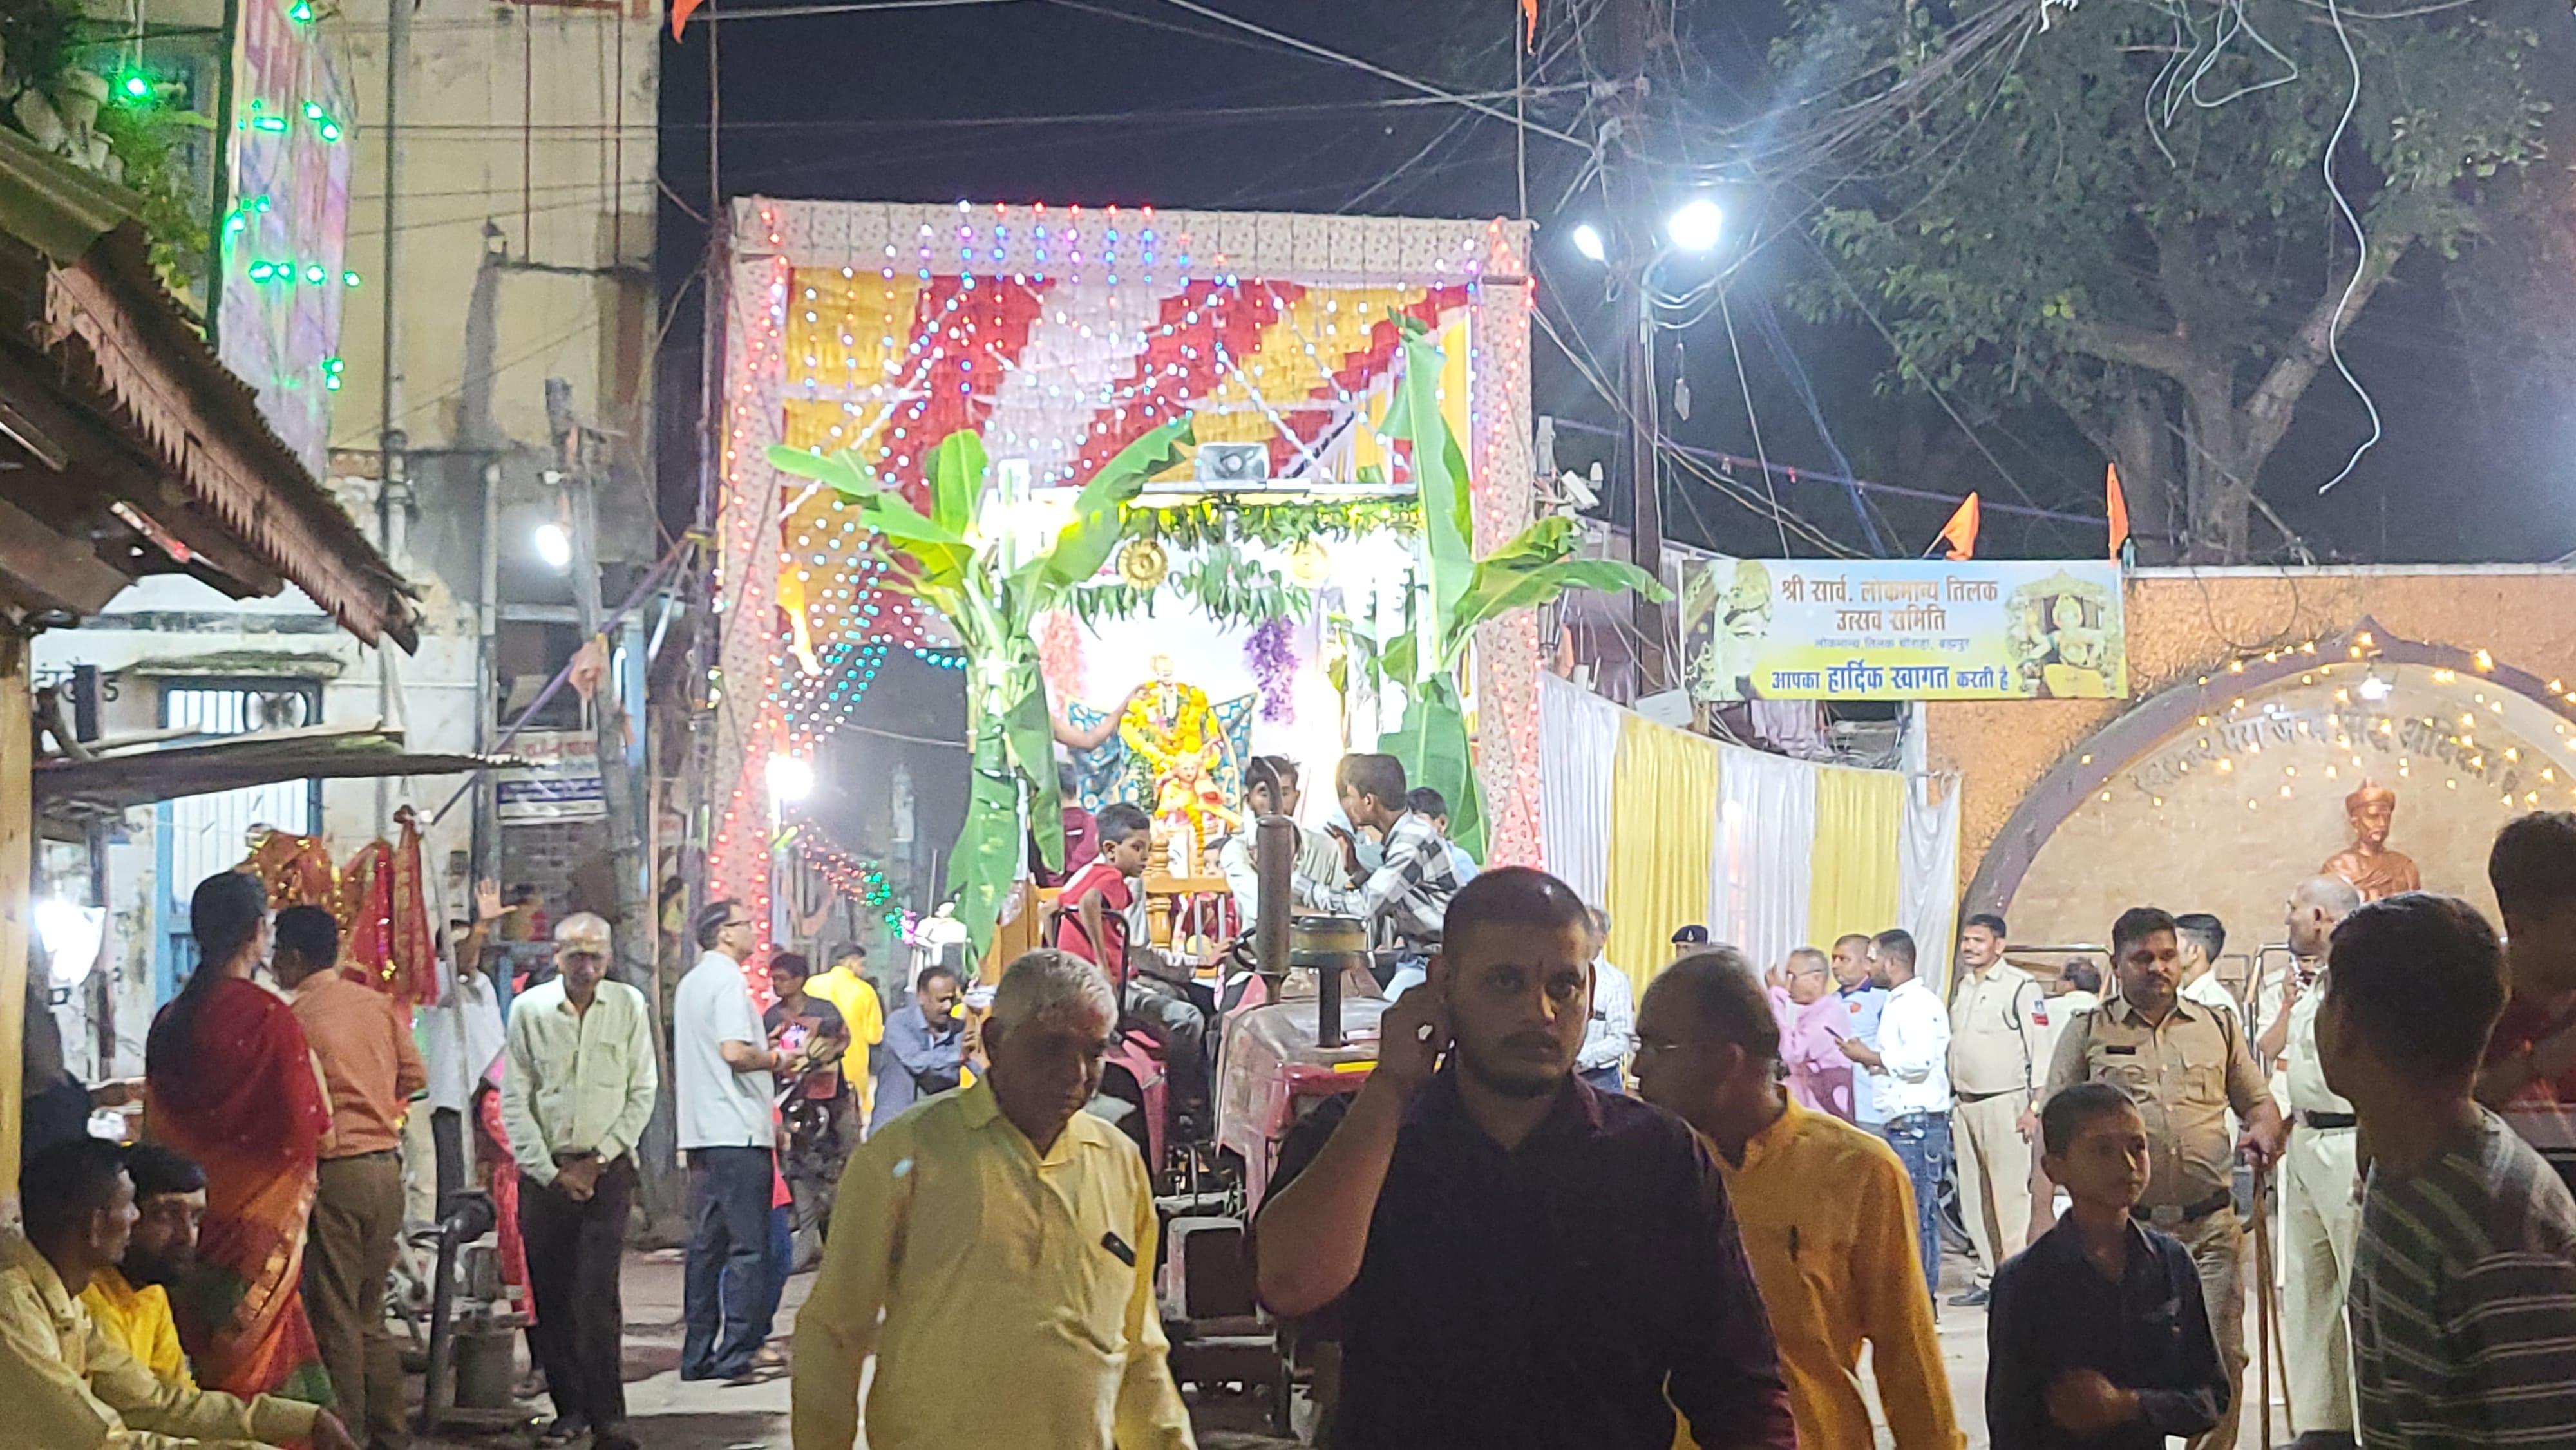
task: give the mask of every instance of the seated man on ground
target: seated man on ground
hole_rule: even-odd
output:
[[[123,1262],[137,1216],[134,1185],[123,1167],[124,1149],[104,1140],[82,1139],[45,1150],[27,1162],[20,1179],[25,1234],[0,1232],[0,1407],[0,1450],[248,1450],[260,1446],[311,1446],[313,1450],[358,1450],[338,1418],[314,1405],[266,1395],[247,1400],[162,1379],[99,1331],[77,1298],[98,1275]]]
[[[205,1174],[196,1162],[162,1144],[145,1142],[126,1150],[125,1167],[133,1182],[137,1217],[126,1251],[117,1265],[98,1271],[79,1297],[99,1331],[162,1379],[195,1389],[164,1286],[177,1282],[194,1266],[199,1226],[206,1210]]]

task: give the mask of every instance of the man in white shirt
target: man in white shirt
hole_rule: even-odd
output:
[[[2265,1045],[2280,1050],[2285,1110],[2293,1125],[2282,1163],[2281,1194],[2286,1265],[2283,1322],[2292,1423],[2300,1428],[2297,1450],[2352,1450],[2356,1443],[2351,1350],[2344,1309],[2357,1250],[2360,1210],[2351,1189],[2357,1175],[2357,1117],[2352,1104],[2328,1088],[2318,1057],[2316,1020],[2326,989],[2327,947],[2337,925],[2363,905],[2360,890],[2339,876],[2326,875],[2299,884],[2288,901],[2286,923],[2295,970],[2288,977],[2289,1000],[2280,1041],[2267,1031]]]
[[[1938,1193],[1950,1161],[1952,1096],[1946,1069],[1951,1032],[1949,1016],[1936,993],[1916,978],[1917,946],[1910,933],[1899,929],[1881,933],[1872,940],[1873,983],[1888,990],[1875,1050],[1854,1037],[1843,1040],[1843,1051],[1868,1074],[1872,1096],[1885,1117],[1878,1130],[1906,1165],[1914,1191],[1920,1250],[1929,1292],[1937,1299],[1940,1257]]]
[[[634,1151],[655,1105],[658,1077],[648,1009],[640,990],[604,977],[612,957],[610,925],[586,911],[567,918],[556,929],[557,975],[517,998],[509,1022],[500,1109],[519,1174],[518,1213],[537,1319],[530,1336],[558,1415],[549,1437],[592,1433],[594,1450],[634,1450],[622,1385],[620,1276],[625,1233],[638,1181]]]
[[[728,900],[703,907],[693,924],[703,955],[676,988],[672,1008],[673,1055],[679,1147],[689,1159],[691,1224],[684,1283],[685,1331],[680,1370],[683,1380],[747,1378],[759,1352],[759,1313],[765,1279],[773,1182],[775,1072],[792,1068],[794,1058],[771,1047],[740,968],[756,942],[754,921],[746,909]]]
[[[1626,973],[1607,961],[1605,951],[1611,922],[1606,910],[1590,909],[1594,988],[1589,1021],[1576,1064],[1577,1075],[1599,1092],[1614,1094],[1625,1093],[1624,1063],[1634,1048],[1635,1008],[1633,986]]]
[[[2177,942],[2182,954],[2182,981],[2177,994],[2182,999],[2234,1017],[2239,1034],[2245,1037],[2243,1006],[2219,978],[2215,967],[2227,937],[2222,920],[2208,913],[2188,913],[2177,916]]]

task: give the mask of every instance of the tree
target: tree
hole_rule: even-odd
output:
[[[2186,559],[2246,558],[2258,479],[2311,385],[2335,364],[2331,347],[2412,252],[2454,257],[2504,194],[2538,190],[2497,185],[2540,158],[2541,103],[2531,73],[2539,36],[2500,22],[2490,6],[2442,5],[2363,10],[2329,0],[2106,0],[2062,10],[2005,3],[1954,25],[1923,0],[1801,0],[1781,66],[1835,101],[1836,171],[1863,175],[1815,194],[1815,233],[1832,274],[1799,294],[1810,316],[1874,311],[1893,334],[1901,379],[2003,404],[2043,398],[2063,409],[2121,469],[2146,534],[2166,517]]]

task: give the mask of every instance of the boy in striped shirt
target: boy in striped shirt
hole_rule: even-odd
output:
[[[2409,892],[2362,907],[2335,929],[2317,1024],[2318,1060],[2333,1091],[2351,1101],[2373,1154],[2348,1301],[2363,1445],[2372,1450],[2471,1450],[2475,1447],[2576,1445],[2576,1382],[2566,1370],[2576,1346],[2576,1199],[2537,1152],[2470,1096],[2480,1056],[2505,999],[2505,968],[2496,935],[2474,908],[2456,898]]]

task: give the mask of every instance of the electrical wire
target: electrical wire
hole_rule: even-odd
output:
[[[2350,67],[2351,84],[2344,108],[2328,140],[2321,161],[2321,173],[2337,209],[2354,234],[2357,248],[2354,270],[2343,291],[2327,328],[2328,353],[2339,373],[2365,407],[2370,421],[2370,432],[2349,457],[2342,469],[2317,489],[2321,497],[2351,475],[2362,457],[2383,438],[2383,425],[2373,398],[2350,368],[2339,347],[2343,321],[2371,261],[2367,232],[2339,183],[2334,170],[2335,153],[2355,114],[2362,77],[2360,62],[2342,18],[2339,0],[2327,0],[2327,10]]]
[[[1160,0],[1164,3],[1289,47],[1315,57],[1351,67],[1425,95],[1436,97],[1516,126],[1525,125],[1528,131],[1579,147],[1588,145],[1581,138],[1545,125],[1526,122],[1509,111],[1469,99],[1431,83],[1297,37],[1265,27],[1191,0]]]
[[[1723,320],[1758,461],[1761,468],[1764,488],[1776,522],[1780,524],[1780,540],[1784,558],[1790,556],[1786,525],[1782,520],[1770,463],[1752,396],[1725,288],[1721,286],[1717,292],[1718,307]]]

